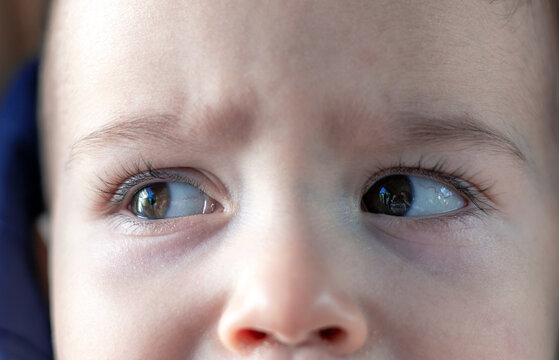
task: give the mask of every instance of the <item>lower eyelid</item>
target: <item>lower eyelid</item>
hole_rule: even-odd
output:
[[[395,221],[389,226],[385,224],[378,224],[373,221],[368,224],[369,240],[379,245],[382,249],[399,258],[408,266],[412,266],[433,273],[453,274],[460,277],[469,272],[479,272],[487,265],[482,255],[494,237],[492,230],[486,226],[480,226],[479,220],[474,217],[464,217],[454,222],[439,222],[439,224],[428,224],[421,222]]]
[[[127,210],[122,211],[111,215],[105,220],[112,232],[126,236],[141,237],[154,237],[163,236],[179,232],[184,232],[200,236],[212,231],[212,229],[225,225],[228,214],[226,214],[222,206],[218,203],[214,212],[210,214],[204,214],[173,218],[152,220],[139,218],[135,216]]]
[[[388,215],[378,214],[364,213],[364,226],[374,231],[379,230],[402,240],[420,242],[431,244],[439,242],[445,245],[444,234],[448,233],[454,236],[458,233],[478,228],[485,225],[486,215],[478,209],[473,208],[465,208],[441,215],[422,217],[397,217]]]

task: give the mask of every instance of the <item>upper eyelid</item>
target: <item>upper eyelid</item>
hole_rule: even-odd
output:
[[[176,173],[176,171],[158,171],[158,175],[156,175],[149,173],[140,174],[127,180],[120,186],[118,191],[124,191],[120,200],[124,201],[126,197],[130,196],[130,193],[135,193],[143,187],[159,182],[186,183],[198,188],[205,193],[204,186],[199,181],[195,181],[192,177],[182,176]]]
[[[142,188],[151,184],[159,182],[172,182],[189,184],[199,189],[206,194],[212,193],[203,182],[194,175],[194,170],[164,169],[151,169],[132,176],[122,181],[103,181],[103,188],[98,190],[105,196],[105,202],[108,206],[103,213],[110,213],[120,208],[131,199],[134,194]],[[190,175],[185,174],[190,171]]]
[[[377,181],[387,176],[396,175],[421,176],[432,180],[445,182],[454,187],[459,182],[463,182],[479,188],[480,193],[485,193],[491,186],[484,186],[477,182],[473,181],[475,176],[469,175],[466,170],[462,167],[453,168],[453,170],[449,170],[450,166],[443,160],[437,162],[431,166],[424,165],[423,157],[419,162],[411,166],[401,162],[396,166],[387,166],[389,167],[378,166],[368,178],[364,188],[364,193]]]
[[[186,176],[182,175],[180,170],[172,169],[150,169],[150,170],[134,175],[122,182],[114,183],[100,179],[107,188],[100,191],[106,194],[119,197],[118,203],[136,188],[158,182],[180,182],[187,183],[198,188],[202,191],[207,193],[208,191],[202,182],[195,180],[193,176]],[[463,174],[456,172],[449,174],[435,170],[426,168],[399,166],[381,170],[370,177],[361,192],[361,196],[379,180],[385,177],[394,175],[420,176],[435,181],[442,181],[453,187],[456,187],[457,182],[465,182],[471,185],[468,180],[462,179]],[[478,189],[482,194],[488,188]],[[115,190],[108,190],[109,187]]]
[[[121,166],[120,170],[116,171],[117,175],[110,176],[107,181],[99,177],[102,185],[95,189],[103,195],[103,201],[98,201],[96,208],[98,214],[108,215],[122,208],[122,204],[129,200],[136,190],[151,183],[166,181],[189,183],[215,199],[215,195],[226,202],[229,200],[229,191],[224,185],[214,184],[215,179],[204,172],[193,168],[178,168],[156,169],[149,163],[143,160],[144,164],[136,163],[135,168],[128,168]],[[483,187],[483,183],[471,181],[473,177],[469,175],[459,167],[452,171],[448,171],[449,167],[444,161],[439,161],[433,166],[424,166],[420,160],[418,164],[407,166],[401,162],[396,166],[378,167],[367,179],[362,189],[357,188],[359,199],[372,187],[375,182],[387,176],[394,175],[420,176],[437,182],[441,182],[448,185],[475,205],[484,212],[497,210],[495,203],[486,193],[492,186]]]
[[[417,176],[424,177],[434,181],[444,182],[454,187],[454,185],[452,182],[453,179],[459,179],[462,181],[468,181],[466,180],[462,180],[461,177],[448,174],[434,170],[425,168],[415,167],[398,166],[381,170],[370,176],[361,193],[364,194],[378,181],[386,177],[394,175]]]

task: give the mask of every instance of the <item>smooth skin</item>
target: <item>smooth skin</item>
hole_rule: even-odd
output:
[[[59,0],[53,4],[42,72],[41,117],[50,230],[48,238],[50,295],[56,359],[462,359],[553,360],[559,332],[558,147],[552,128],[556,116],[553,99],[557,48],[546,1],[521,2],[472,0],[260,1]],[[447,213],[416,217],[401,217],[370,213],[361,198],[375,181],[390,173],[417,176],[444,184],[467,205]],[[154,221],[136,217],[131,206],[136,191],[146,185],[145,178],[122,194],[122,184],[151,169],[161,181],[193,182],[213,200],[211,212]]]

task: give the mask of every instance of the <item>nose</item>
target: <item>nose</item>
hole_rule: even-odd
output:
[[[332,270],[322,265],[319,256],[301,246],[296,245],[281,248],[258,255],[257,261],[249,264],[238,279],[232,294],[227,303],[218,325],[219,338],[226,347],[239,355],[250,353],[258,348],[273,344],[294,348],[311,347],[319,351],[333,355],[349,355],[360,349],[365,342],[367,335],[367,325],[364,315],[355,301],[351,299],[347,291],[343,291],[341,284],[349,282],[340,277],[332,276]]]

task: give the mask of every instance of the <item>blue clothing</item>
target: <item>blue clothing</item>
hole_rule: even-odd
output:
[[[0,105],[0,188],[3,192],[0,202],[0,360],[25,359],[33,360],[52,359],[49,319],[47,305],[41,295],[36,277],[31,244],[32,232],[34,220],[42,209],[38,159],[36,119],[37,82],[38,64],[35,62],[24,67],[7,90],[4,100]]]

